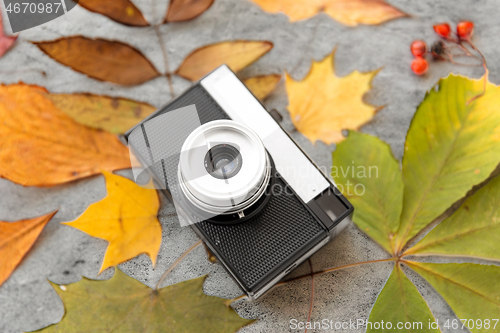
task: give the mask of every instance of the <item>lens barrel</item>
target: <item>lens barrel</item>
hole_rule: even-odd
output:
[[[271,177],[270,162],[269,157],[262,142],[256,133],[249,128],[239,123],[229,120],[218,120],[204,124],[193,131],[185,141],[181,150],[178,175],[180,187],[187,200],[197,208],[214,216],[228,214],[241,213],[257,202],[263,195]]]

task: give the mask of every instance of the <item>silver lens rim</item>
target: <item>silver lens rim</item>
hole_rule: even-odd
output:
[[[271,176],[270,163],[269,157],[261,140],[253,130],[239,123],[229,120],[216,120],[205,124],[194,130],[185,141],[181,150],[183,152],[188,152],[182,154],[179,163],[178,174],[180,187],[184,195],[191,204],[205,212],[215,215],[233,214],[245,210],[257,202],[264,194]],[[189,178],[191,165],[203,162],[196,155],[188,153],[203,144],[210,148],[210,142],[220,140],[221,136],[226,138],[226,142],[238,146],[243,159],[242,171],[229,179],[216,179],[206,171],[206,176],[193,179]],[[232,191],[226,191],[229,187]]]

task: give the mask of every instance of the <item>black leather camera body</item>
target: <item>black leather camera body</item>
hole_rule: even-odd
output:
[[[339,192],[331,181],[318,168],[288,135],[271,115],[227,66],[221,66],[127,132],[125,136],[131,150],[174,204],[181,224],[188,225],[194,229],[250,299],[258,298],[298,265],[320,249],[350,221],[346,219],[353,211],[353,207]]]

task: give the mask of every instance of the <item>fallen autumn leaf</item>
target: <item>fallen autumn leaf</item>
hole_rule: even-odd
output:
[[[85,278],[76,283],[68,285],[63,289],[51,282],[53,288],[63,301],[65,309],[65,315],[60,322],[37,331],[45,333],[56,332],[79,333],[92,331],[111,332],[171,332],[194,333],[204,332],[209,333],[231,333],[246,325],[250,324],[253,320],[243,319],[230,307],[223,304],[226,300],[212,296],[208,296],[203,293],[203,283],[205,276],[157,289],[152,289],[127,275],[118,269],[115,269],[115,274],[110,280],[98,281]]]
[[[355,71],[344,77],[337,77],[334,72],[334,52],[319,62],[314,62],[308,75],[301,81],[294,81],[287,73],[285,82],[289,100],[288,108],[292,120],[297,130],[306,136],[312,142],[320,140],[328,144],[337,143],[343,140],[342,130],[347,129],[353,130],[358,129],[372,118],[379,108],[363,102],[363,95],[371,89],[371,81],[378,71],[363,73]]]
[[[257,99],[262,100],[264,99],[274,90],[281,79],[282,76],[277,74],[273,74],[271,75],[265,75],[252,77],[242,80],[246,86],[252,93]]]
[[[123,134],[147,116],[156,110],[156,108],[148,104],[135,101],[129,99],[105,96],[100,96],[89,94],[46,94],[46,97],[51,100],[58,109],[64,112],[77,122],[92,128],[101,129],[116,134]]]
[[[79,0],[78,4],[90,11],[104,15],[115,21],[126,25],[143,27],[149,25],[138,8],[129,0],[115,0],[111,1],[91,0]]]
[[[5,282],[21,261],[23,258],[33,245],[44,227],[57,212],[53,212],[46,215],[35,218],[22,220],[14,222],[0,222],[0,285]]]
[[[72,222],[62,223],[80,230],[94,237],[100,238],[109,242],[101,268],[100,272],[111,266],[115,266],[140,254],[145,253],[150,257],[154,266],[159,251],[162,237],[161,226],[157,217],[159,206],[159,199],[156,190],[141,187],[132,181],[120,176],[104,171],[103,174],[106,180],[107,196],[102,200],[93,204],[78,218]]]
[[[205,11],[213,4],[214,0],[170,0],[169,6],[167,14],[164,20],[164,23],[173,22],[178,22],[190,20],[199,16]]]
[[[401,265],[406,265],[418,273],[437,290],[459,318],[473,318],[484,322],[500,313],[498,266],[463,263],[434,264],[412,261],[405,256],[416,254],[420,256],[433,254],[484,259],[499,259],[497,244],[500,238],[498,196],[500,192],[500,175],[492,179],[464,202],[456,212],[433,229],[417,244],[405,251],[405,246],[454,204],[466,196],[475,187],[489,179],[500,162],[500,116],[497,110],[500,103],[498,87],[488,82],[484,91],[484,81],[451,75],[439,81],[438,86],[430,91],[418,108],[408,131],[401,171],[388,146],[372,136],[351,132],[346,140],[339,144],[333,155],[333,169],[332,176],[343,192],[355,205],[354,223],[390,253],[394,262],[394,271],[378,297],[369,318],[370,322],[390,321],[395,329],[397,322],[416,322],[425,323],[435,321],[425,301],[401,269]],[[469,325],[471,332],[482,332],[487,330]],[[368,167],[377,169],[376,175],[367,174]],[[361,186],[364,194],[356,194],[355,186]],[[366,332],[377,332],[376,328],[369,328]]]
[[[347,1],[343,0],[251,0],[264,10],[273,13],[282,12],[289,16],[291,21],[296,21],[306,19],[323,12],[339,22],[349,26],[355,26],[359,24],[379,24],[392,19],[403,17],[408,15],[395,8],[388,4],[383,0],[351,0]]]
[[[128,45],[121,42],[101,39],[91,39],[79,36],[61,38],[53,41],[34,42],[42,51],[55,60],[66,66],[70,67],[75,70],[96,79],[124,85],[134,85],[143,83],[159,76],[160,74],[151,63],[140,51]]]
[[[195,81],[200,79],[207,74],[221,65],[226,64],[232,70],[236,72],[256,61],[270,50],[273,46],[272,42],[264,41],[233,41],[229,42],[225,42],[204,46],[192,52],[183,62],[177,70],[176,74],[190,80]]]
[[[113,170],[131,168],[129,149],[121,143],[116,136],[78,124],[55,106],[51,100],[46,97],[47,90],[40,87],[22,84],[0,85],[0,145],[0,176],[25,186],[50,186],[59,184],[101,173],[101,170]]]

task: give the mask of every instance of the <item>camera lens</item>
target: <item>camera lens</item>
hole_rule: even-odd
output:
[[[215,120],[204,124],[195,129],[185,140],[181,150],[178,167],[178,173],[179,187],[187,201],[201,211],[213,216],[234,214],[247,209],[254,204],[263,196],[271,177],[270,161],[264,145],[256,133],[249,128],[237,122],[230,120]]]
[[[237,148],[229,144],[220,144],[211,148],[207,153],[205,157],[205,168],[210,175],[218,179],[228,179],[236,175],[240,170],[242,166],[242,158],[240,153]]]

